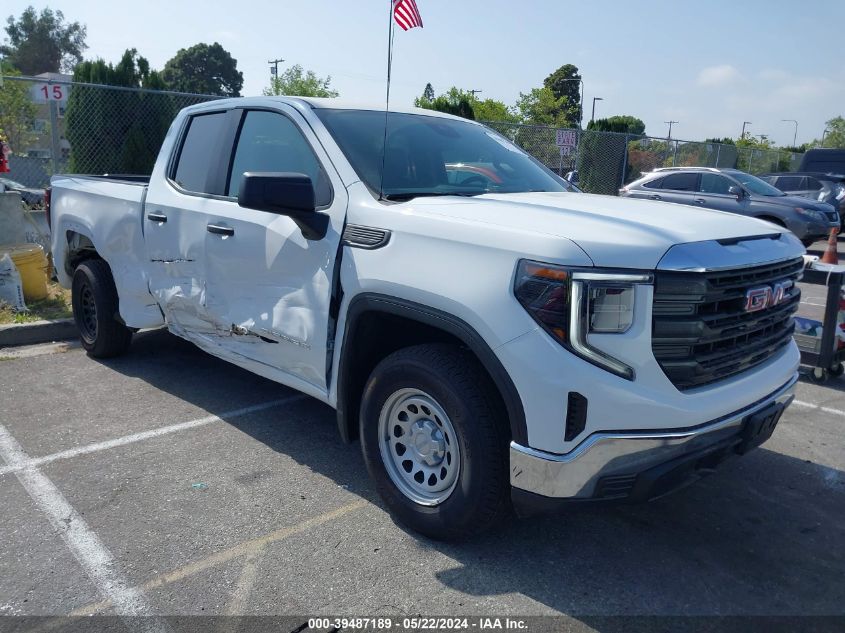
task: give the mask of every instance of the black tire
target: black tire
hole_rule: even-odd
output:
[[[504,520],[510,513],[510,497],[508,460],[509,432],[504,414],[495,404],[499,400],[492,391],[493,386],[475,358],[467,351],[448,344],[427,344],[402,349],[388,356],[374,369],[365,386],[360,414],[360,436],[366,465],[380,495],[393,515],[404,525],[431,538],[441,540],[461,540],[481,533]],[[381,453],[379,426],[380,415],[397,393],[404,390],[417,390],[430,396],[448,417],[455,434],[460,452],[460,465],[454,487],[445,499],[433,505],[418,503],[401,491],[391,478]]]
[[[845,372],[845,364],[839,362],[831,366],[828,370],[829,374],[834,377],[841,377]]]
[[[75,271],[72,284],[72,305],[74,318],[79,331],[82,345],[89,355],[96,358],[108,358],[123,354],[129,347],[133,332],[118,320],[118,296],[110,268],[105,261],[98,259],[91,259],[80,264]]]

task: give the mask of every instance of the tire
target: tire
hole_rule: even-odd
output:
[[[75,270],[72,283],[72,306],[74,319],[80,334],[82,345],[89,355],[96,358],[108,358],[123,354],[129,347],[133,332],[123,324],[116,320],[118,313],[118,296],[110,268],[105,261],[98,259],[91,259],[80,264]]]
[[[461,540],[481,533],[504,520],[510,513],[508,454],[509,432],[504,414],[495,404],[498,400],[492,392],[493,386],[475,358],[468,352],[447,344],[428,344],[401,349],[382,360],[369,377],[363,395],[360,418],[360,434],[364,459],[378,492],[395,518],[404,525],[430,538],[440,540]]]
[[[828,370],[829,374],[834,377],[841,377],[845,372],[845,365],[840,362],[831,366]]]

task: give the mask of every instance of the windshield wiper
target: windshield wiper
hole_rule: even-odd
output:
[[[383,194],[382,199],[393,201],[405,201],[420,197],[456,196],[465,197],[471,197],[488,193],[487,191],[461,192],[436,192],[429,191],[425,192],[403,192]]]

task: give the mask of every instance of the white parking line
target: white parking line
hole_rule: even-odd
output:
[[[837,409],[814,404],[805,402],[798,400],[793,400],[791,404],[801,407],[809,408],[821,411],[827,413],[831,414],[845,417],[845,411]]]
[[[152,632],[164,632],[170,630],[164,621],[156,618],[132,618],[128,616],[151,615],[152,611],[142,590],[130,586],[119,571],[111,553],[52,482],[32,464],[30,459],[4,426],[0,424],[0,455],[8,466],[15,467],[15,475],[42,513],[46,515],[54,529],[61,537],[101,594],[112,602],[118,615],[128,618],[125,622],[130,630],[140,630]]]
[[[117,438],[62,451],[46,456],[35,458],[27,458],[26,463],[10,464],[0,468],[0,475],[18,471],[26,467],[43,465],[51,462],[109,449],[184,430],[195,428],[228,419],[240,417],[307,398],[303,393],[222,413],[218,415],[212,415],[190,421],[157,428]]]

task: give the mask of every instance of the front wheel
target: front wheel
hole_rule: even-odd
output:
[[[360,434],[365,462],[379,493],[392,513],[405,525],[431,538],[449,540],[462,539],[482,532],[503,519],[509,513],[508,434],[505,418],[492,393],[489,379],[471,354],[454,346],[437,344],[415,346],[397,351],[386,358],[375,368],[366,385],[361,409]]]
[[[133,331],[117,320],[118,312],[118,296],[110,268],[104,260],[92,259],[82,263],[76,268],[72,283],[72,307],[74,319],[78,328],[82,345],[88,354],[96,358],[106,358],[120,355],[129,348]]]

